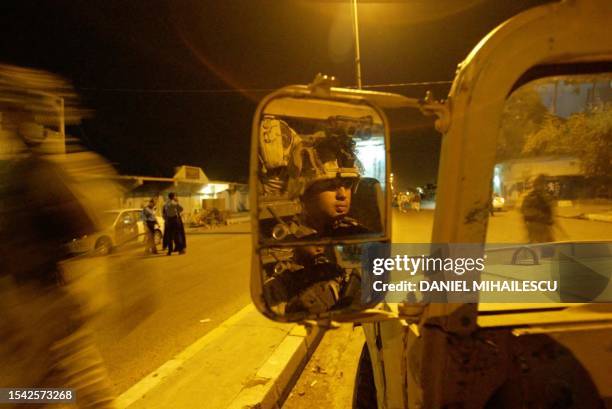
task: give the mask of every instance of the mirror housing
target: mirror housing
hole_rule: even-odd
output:
[[[379,302],[361,297],[362,262],[369,243],[389,243],[391,234],[390,213],[391,199],[388,121],[377,103],[385,100],[392,106],[411,100],[397,95],[331,87],[324,82],[310,86],[291,86],[276,91],[262,100],[255,114],[252,129],[250,189],[253,249],[251,292],[254,303],[262,313],[273,320],[285,322],[327,321],[332,320],[345,321],[364,315],[375,316],[371,309]]]

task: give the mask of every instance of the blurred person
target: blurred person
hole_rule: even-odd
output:
[[[168,199],[163,208],[163,216],[165,223],[163,243],[164,249],[167,249],[167,255],[170,256],[173,251],[178,251],[179,254],[185,254],[186,242],[184,227],[181,216],[183,208],[179,203],[175,193],[171,191],[168,195]]]
[[[410,205],[411,209],[416,210],[414,211],[420,212],[421,204],[421,197],[420,193],[416,192],[414,192],[411,197],[410,200]]]
[[[143,208],[142,213],[142,218],[146,228],[146,244],[145,253],[158,254],[155,241],[155,227],[159,225],[157,219],[155,211],[155,199],[150,199],[147,205]]]
[[[410,206],[410,196],[404,193],[401,193],[398,197],[398,206],[400,210],[402,213],[406,213],[408,210]]]
[[[546,190],[546,175],[540,174],[534,179],[532,189],[525,197],[521,206],[521,211],[528,235],[529,243],[546,243],[555,241],[553,232],[554,222],[553,204],[554,202],[552,195]]]
[[[90,212],[83,205],[70,183],[72,177],[67,169],[59,164],[67,160],[56,160],[50,153],[57,152],[64,142],[58,143],[63,134],[44,127],[58,122],[57,97],[63,97],[65,119],[73,122],[79,113],[71,105],[74,98],[67,83],[53,75],[40,71],[0,65],[0,145],[7,146],[4,142],[9,141],[12,149],[3,151],[0,173],[0,239],[3,244],[0,248],[0,342],[0,387],[74,388],[79,408],[114,408],[112,391],[102,359],[97,349],[88,326],[89,317],[84,306],[69,290],[61,265],[71,255],[67,244],[71,239],[95,232],[96,226]],[[73,172],[79,166],[71,163]]]

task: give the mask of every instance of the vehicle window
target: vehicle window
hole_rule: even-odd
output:
[[[487,241],[491,243],[541,243],[584,240],[594,241],[611,240],[612,231],[612,74],[606,74],[546,77],[530,82],[515,90],[506,101],[499,131],[496,162],[493,175]]]
[[[135,223],[135,220],[132,212],[125,212],[121,213],[120,219],[123,224],[131,224]]]
[[[109,227],[113,225],[119,214],[119,212],[104,212],[101,216],[101,222],[103,227]]]

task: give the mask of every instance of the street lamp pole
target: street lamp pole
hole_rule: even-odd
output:
[[[360,55],[359,38],[358,15],[357,4],[357,0],[352,0],[352,6],[353,26],[355,46],[355,66],[356,84],[358,89],[362,89],[361,66]]]

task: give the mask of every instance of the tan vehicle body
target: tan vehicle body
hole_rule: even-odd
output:
[[[577,390],[583,389],[585,395],[596,393],[607,408],[612,408],[612,305],[502,305],[494,315],[478,313],[493,306],[473,304],[431,304],[425,308],[418,325],[399,320],[364,325],[373,367],[379,408],[466,408],[497,407],[489,399],[509,383],[515,383],[516,389],[509,388],[506,396],[518,392],[529,396],[546,395],[551,387],[546,384],[547,374],[570,364],[579,378],[586,378],[573,385]],[[612,36],[610,32],[612,2],[605,0],[577,0],[552,4],[528,10],[501,25],[483,39],[460,66],[446,103],[446,113],[435,123],[443,138],[432,242],[464,243],[485,241],[490,196],[490,182],[495,162],[497,136],[505,99],[518,84],[567,64],[574,64],[580,74],[580,64],[612,62]],[[541,349],[563,351],[564,359],[537,355]],[[524,374],[516,373],[512,361],[520,360]],[[600,407],[598,403],[585,400],[577,407]]]

